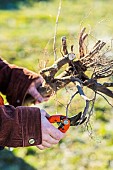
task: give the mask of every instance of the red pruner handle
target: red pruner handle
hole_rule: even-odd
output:
[[[58,129],[63,133],[64,133],[69,129],[70,125],[70,121],[67,117],[66,119],[66,116],[60,115],[52,115],[54,116],[50,116],[48,119],[50,123],[58,123],[59,125]]]

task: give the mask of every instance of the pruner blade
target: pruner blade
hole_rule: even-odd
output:
[[[87,118],[88,117],[83,118],[83,121],[81,118],[82,112],[77,113],[79,114],[73,116],[67,119],[71,120],[70,121],[70,126],[75,126],[80,125],[85,122],[85,121]]]

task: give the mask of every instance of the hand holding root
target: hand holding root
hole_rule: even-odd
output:
[[[35,79],[31,84],[28,89],[27,94],[29,94],[33,97],[35,105],[36,104],[38,104],[48,100],[50,98],[48,97],[42,97],[42,95],[37,91],[39,90],[37,90],[39,86],[41,86],[44,81],[44,80],[40,75],[39,78]]]

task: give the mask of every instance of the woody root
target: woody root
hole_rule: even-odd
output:
[[[111,98],[113,98],[113,93],[112,89],[113,85],[113,82],[105,82],[103,81],[107,78],[112,78],[113,74],[113,57],[109,57],[107,54],[109,49],[105,48],[106,47],[106,43],[100,40],[97,41],[91,49],[89,51],[86,45],[86,40],[88,39],[88,35],[86,32],[86,28],[83,28],[80,33],[79,38],[79,54],[77,57],[74,51],[74,46],[73,43],[68,51],[67,46],[66,38],[64,35],[61,39],[62,47],[61,54],[61,58],[60,58],[54,62],[52,66],[48,67],[45,68],[40,71],[41,76],[43,77],[45,81],[44,85],[40,86],[38,90],[42,96],[46,97],[50,96],[55,93],[62,88],[66,87],[69,83],[73,83],[73,86],[76,86],[77,91],[73,94],[66,108],[66,115],[68,115],[68,111],[69,105],[70,105],[73,98],[78,94],[83,98],[85,102],[85,106],[81,115],[81,122],[83,121],[86,116],[87,116],[87,122],[89,121],[91,114],[93,110],[94,104],[96,100],[96,94],[98,94],[106,100],[107,96]],[[90,99],[85,95],[84,91],[84,87],[86,87],[94,92],[94,97]],[[67,67],[62,73],[58,74],[58,72],[65,64]],[[91,74],[90,76],[86,73],[89,69],[91,70]],[[98,81],[101,80],[103,79],[102,84]],[[90,103],[93,106],[89,107]],[[108,103],[111,105],[109,102]]]

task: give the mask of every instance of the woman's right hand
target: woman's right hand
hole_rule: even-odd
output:
[[[58,144],[59,141],[63,138],[64,138],[65,134],[63,133],[55,127],[48,121],[47,117],[49,117],[49,116],[46,112],[45,110],[41,110],[41,122],[42,138],[42,144],[36,146],[38,147],[38,148],[42,150],[48,148],[52,147],[53,145]]]

